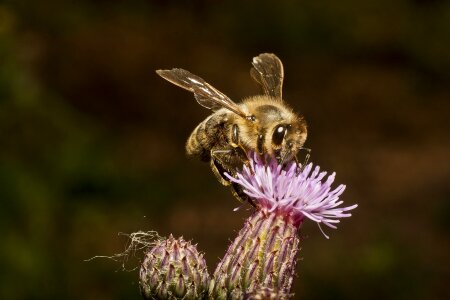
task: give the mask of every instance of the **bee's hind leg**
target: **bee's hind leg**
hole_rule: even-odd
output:
[[[242,203],[249,203],[253,206],[255,205],[249,196],[245,193],[240,185],[232,182],[225,176],[225,172],[232,176],[235,174],[233,171],[229,171],[224,165],[224,161],[219,157],[222,155],[232,155],[236,153],[235,149],[218,149],[214,150],[211,150],[211,156],[210,165],[213,173],[221,184],[225,186],[231,186],[231,191],[233,195],[236,199]]]
[[[236,183],[232,183],[231,186],[231,190],[233,195],[239,202],[244,203],[248,203],[254,207],[256,207],[256,205],[252,199],[245,193],[243,189],[240,185]]]
[[[210,166],[215,176],[220,183],[225,186],[229,186],[231,183],[228,178],[225,177],[224,172],[230,172],[223,167],[224,164],[222,160],[219,156],[222,155],[229,155],[234,151],[230,149],[224,149],[222,150],[211,150],[211,153]]]

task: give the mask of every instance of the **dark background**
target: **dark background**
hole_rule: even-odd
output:
[[[122,251],[127,241],[117,233],[156,229],[161,235],[172,234],[194,240],[205,253],[211,273],[249,211],[232,212],[238,203],[213,177],[207,165],[185,158],[184,144],[191,130],[210,113],[197,104],[192,95],[162,80],[153,71],[159,68],[183,67],[201,76],[236,101],[260,92],[248,74],[251,58],[262,52],[275,52],[285,64],[284,98],[309,122],[309,135],[306,146],[313,149],[312,160],[326,170],[337,171],[337,182],[349,186],[342,199],[348,204],[359,203],[352,218],[343,220],[337,230],[325,230],[332,238],[327,241],[311,221],[300,230],[304,240],[294,288],[298,299],[449,299],[450,209],[449,119],[450,113],[450,2],[417,0],[379,1],[333,0],[293,2],[185,1],[170,3],[161,1],[1,1],[0,11],[0,299],[140,299],[136,271],[122,272],[120,263],[102,259],[84,262],[93,255],[108,255]],[[130,270],[138,263],[132,260],[126,265]]]

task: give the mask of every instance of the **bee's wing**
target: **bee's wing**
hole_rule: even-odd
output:
[[[169,70],[156,70],[157,74],[172,83],[178,86],[194,93],[195,98],[199,104],[209,109],[215,111],[221,108],[225,108],[245,118],[246,118],[246,114],[241,109],[238,105],[225,95],[213,87],[200,77],[193,74],[183,69],[176,68]]]
[[[263,53],[258,56],[253,58],[252,64],[253,66],[250,71],[252,78],[261,85],[266,95],[273,97],[277,99],[282,99],[282,88],[284,75],[284,71],[282,63],[280,59],[276,55],[267,53]]]

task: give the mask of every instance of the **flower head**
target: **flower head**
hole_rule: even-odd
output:
[[[331,186],[335,178],[335,173],[333,173],[326,178],[327,172],[321,171],[319,166],[313,167],[312,163],[308,164],[300,172],[300,165],[293,161],[285,165],[278,164],[277,160],[273,158],[267,158],[265,159],[254,153],[249,153],[250,162],[249,166],[245,165],[241,171],[236,173],[236,178],[226,174],[230,180],[241,185],[245,193],[253,200],[255,205],[258,209],[277,213],[285,216],[291,218],[293,223],[299,226],[305,217],[314,221],[332,228],[336,228],[336,224],[340,222],[340,218],[352,216],[348,211],[357,207],[357,204],[345,207],[338,207],[344,202],[338,199],[345,189],[345,185],[341,184],[332,190]]]

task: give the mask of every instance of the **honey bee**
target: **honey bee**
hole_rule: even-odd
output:
[[[189,156],[197,157],[204,161],[209,162],[212,170],[219,181],[226,186],[232,184],[224,174],[226,172],[232,175],[238,170],[249,163],[248,152],[254,151],[263,157],[267,154],[276,158],[280,164],[296,159],[299,150],[304,149],[308,151],[305,161],[309,158],[309,149],[303,148],[307,135],[307,126],[303,117],[295,113],[282,99],[282,89],[284,74],[282,62],[276,55],[265,53],[253,58],[250,73],[252,77],[262,88],[264,94],[243,99],[241,103],[236,103],[224,94],[212,86],[203,79],[183,69],[176,68],[169,70],[156,70],[157,74],[172,83],[193,93],[199,104],[214,112],[198,125],[191,134],[186,144],[186,151]],[[244,201],[248,198],[237,185],[232,185],[232,191],[239,200]]]

